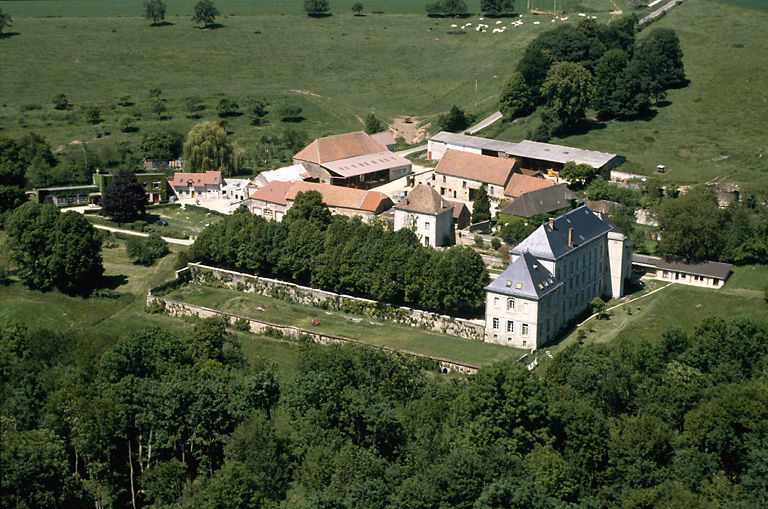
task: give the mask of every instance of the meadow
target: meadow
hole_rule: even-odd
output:
[[[768,68],[765,57],[768,46],[768,12],[730,5],[739,3],[747,6],[749,2],[720,2],[712,0],[701,0],[680,4],[651,26],[676,29],[684,54],[684,64],[690,84],[685,88],[669,91],[665,105],[657,108],[655,116],[645,120],[607,122],[588,132],[563,138],[553,138],[553,142],[625,155],[627,159],[621,170],[648,175],[654,174],[657,164],[666,165],[667,172],[659,177],[670,184],[685,185],[716,180],[757,185],[765,189],[768,181],[768,111],[765,85],[768,81]],[[532,115],[495,131],[499,138],[516,142],[539,124],[538,115]]]
[[[268,101],[267,127],[251,125],[248,113],[227,118],[229,132],[242,147],[251,151],[260,135],[296,126],[311,138],[361,128],[364,115],[373,110],[386,122],[407,115],[427,124],[456,103],[481,117],[494,111],[500,88],[529,40],[550,26],[549,16],[524,16],[525,24],[501,34],[456,31],[450,26],[459,20],[427,18],[420,2],[380,0],[366,3],[367,16],[355,17],[345,2],[331,3],[334,16],[313,20],[301,14],[302,1],[276,2],[216,2],[223,14],[216,20],[223,27],[213,30],[200,30],[190,21],[188,3],[170,1],[165,26],[153,26],[141,16],[140,3],[65,1],[0,2],[0,8],[14,16],[11,35],[0,40],[2,79],[0,83],[0,134],[16,137],[29,132],[42,133],[57,150],[78,152],[80,147],[68,145],[74,140],[86,141],[91,151],[114,155],[117,142],[137,143],[145,132],[161,126],[187,132],[197,121],[217,119],[216,104],[223,97],[237,101],[243,114],[248,103],[256,98]],[[285,103],[302,107],[303,122],[283,122],[279,110]],[[613,7],[609,0],[591,0],[587,3],[601,20],[607,20]],[[187,97],[199,97],[205,108],[197,118],[188,118],[183,106]],[[162,118],[152,111],[149,90],[156,87],[168,111]],[[51,97],[61,92],[67,96],[73,108],[62,111],[54,110]],[[103,122],[92,125],[85,120],[84,110],[92,105],[99,108]],[[120,132],[120,120],[132,117],[137,132]],[[469,2],[469,10],[479,11],[479,1]],[[118,104],[121,96],[131,96],[126,106]],[[463,21],[478,23],[477,15]]]

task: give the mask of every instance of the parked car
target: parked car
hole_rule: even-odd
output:
[[[161,219],[156,221],[156,224],[160,226],[168,226],[168,224],[167,220]]]

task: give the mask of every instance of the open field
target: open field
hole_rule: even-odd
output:
[[[501,34],[453,31],[457,19],[433,19],[423,15],[423,3],[389,0],[366,3],[366,11],[382,10],[387,13],[356,17],[350,12],[351,1],[334,3],[335,16],[314,20],[301,15],[303,2],[240,1],[216,2],[223,15],[217,20],[223,27],[215,30],[197,30],[188,18],[189,3],[170,1],[166,26],[153,27],[140,16],[140,4],[70,0],[0,2],[0,7],[13,16],[12,35],[0,40],[0,52],[4,55],[0,85],[0,134],[19,136],[28,132],[41,132],[56,149],[79,151],[80,147],[67,145],[73,140],[85,140],[89,149],[105,160],[115,153],[116,142],[137,143],[150,128],[167,127],[186,132],[198,121],[216,119],[215,105],[223,96],[238,101],[244,114],[247,103],[258,97],[269,101],[268,127],[252,127],[248,114],[228,118],[228,128],[240,145],[250,151],[263,132],[280,132],[287,126],[297,127],[313,137],[361,128],[361,119],[372,109],[387,122],[405,114],[427,123],[456,103],[483,116],[495,110],[498,92],[526,43],[551,25],[548,16],[524,16],[525,24]],[[148,92],[151,87],[160,87],[169,118],[162,120],[152,112]],[[278,111],[286,102],[303,108],[304,122],[284,124]],[[184,104],[186,97],[200,97],[205,108],[198,118],[187,118]],[[589,0],[600,20],[607,20],[613,4],[608,0]],[[68,96],[72,109],[56,112],[50,99],[59,92]],[[85,121],[84,108],[93,105],[99,108],[103,122],[94,126]],[[137,132],[120,132],[120,120],[132,116]],[[131,95],[131,106],[118,106],[118,97]],[[469,10],[478,11],[480,1],[469,2]],[[477,15],[461,21],[478,23]]]
[[[523,355],[524,351],[486,343],[464,340],[455,337],[428,332],[424,330],[340,312],[325,311],[314,307],[296,304],[259,295],[195,284],[191,284],[163,295],[164,297],[251,317],[279,324],[290,325],[353,338],[373,343],[479,365],[486,365],[503,359]],[[318,320],[321,325],[312,327],[311,320]]]
[[[634,303],[622,306],[610,312],[610,319],[606,320],[591,319],[582,328],[586,333],[586,341],[606,342],[616,338],[657,340],[666,329],[677,327],[689,332],[707,316],[716,315],[731,319],[736,318],[765,318],[768,314],[768,305],[765,301],[762,289],[768,281],[768,265],[751,265],[740,267],[735,267],[732,275],[722,289],[714,290],[679,284],[674,284]],[[666,286],[669,283],[653,280],[646,280],[648,290]],[[559,349],[576,340],[576,330],[554,348]],[[632,314],[628,314],[628,308]]]
[[[622,169],[643,174],[652,174],[657,164],[665,164],[669,171],[662,177],[674,184],[690,184],[720,178],[726,181],[750,183],[765,186],[768,179],[768,113],[766,87],[768,72],[765,56],[768,45],[768,12],[756,11],[710,0],[679,4],[651,27],[675,28],[681,41],[686,71],[690,84],[686,88],[668,91],[668,106],[658,108],[656,116],[651,119],[627,122],[613,121],[585,134],[553,139],[554,142],[626,155],[628,160]],[[499,134],[502,139],[516,141],[538,125],[539,120],[533,116],[519,121]]]
[[[188,205],[182,209],[177,203],[149,208],[145,214],[136,219],[148,223],[142,231],[149,233],[157,232],[166,237],[179,238],[195,237],[207,226],[220,220],[223,216],[217,212],[199,207]],[[92,213],[85,216],[91,223],[117,228],[132,229],[132,223],[125,223],[121,225],[104,217]],[[160,226],[155,223],[162,218],[168,222],[168,226]]]

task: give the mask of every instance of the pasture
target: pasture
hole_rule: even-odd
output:
[[[765,83],[768,83],[768,69],[765,58],[768,41],[768,12],[748,9],[712,0],[702,0],[680,4],[651,26],[675,29],[681,41],[686,72],[690,83],[686,88],[669,91],[666,106],[656,108],[656,115],[646,120],[607,122],[588,132],[561,138],[555,137],[551,142],[621,154],[628,158],[622,170],[651,175],[658,164],[665,164],[668,171],[660,177],[672,184],[685,185],[716,180],[745,183],[765,187],[768,180],[768,109]],[[539,124],[539,119],[535,114],[497,131],[499,138],[516,142]]]
[[[10,31],[15,34],[0,40],[3,78],[0,82],[0,134],[17,137],[29,132],[41,133],[58,150],[78,152],[80,147],[68,145],[72,140],[86,140],[89,150],[108,160],[119,142],[135,145],[146,131],[163,126],[185,132],[199,121],[217,119],[216,104],[222,97],[237,101],[242,115],[229,117],[227,127],[235,141],[250,154],[260,135],[295,126],[310,138],[361,128],[363,117],[371,110],[387,122],[406,115],[428,124],[455,103],[482,116],[494,111],[501,86],[529,40],[550,26],[550,16],[523,16],[524,24],[500,33],[452,30],[451,24],[480,22],[477,15],[461,20],[426,17],[421,2],[390,0],[365,3],[367,16],[355,17],[345,2],[332,2],[333,17],[313,20],[301,14],[302,1],[274,2],[215,1],[222,14],[216,21],[223,26],[214,30],[199,30],[190,20],[188,3],[170,1],[165,26],[153,26],[141,16],[140,3],[68,1],[0,2],[0,7],[14,17]],[[246,111],[247,103],[258,98],[268,101],[267,127],[254,127]],[[283,122],[279,110],[285,103],[302,107],[303,122]],[[199,97],[205,108],[197,118],[188,118],[184,106],[187,97]],[[161,116],[153,111],[148,89],[158,87],[167,112]],[[590,0],[598,19],[607,20],[612,6],[609,0]],[[68,110],[54,110],[51,97],[63,92],[73,106]],[[102,123],[91,124],[85,120],[85,109],[92,105],[100,110]],[[133,117],[135,132],[121,132],[121,120]],[[479,11],[479,0],[468,3],[471,11]],[[127,102],[118,99],[130,95]]]

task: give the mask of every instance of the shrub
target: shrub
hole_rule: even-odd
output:
[[[54,104],[54,108],[58,110],[64,110],[68,109],[70,105],[68,99],[66,95],[60,93],[53,96],[52,99],[52,103]]]
[[[237,319],[236,319],[233,325],[234,329],[239,331],[248,332],[250,331],[250,321],[244,318],[239,318]]]
[[[281,107],[279,111],[282,121],[287,122],[301,122],[304,118],[302,115],[302,108],[296,105],[286,104]]]
[[[133,223],[132,228],[135,231],[140,232],[144,232],[145,228],[147,224],[144,220],[138,220]]]
[[[233,100],[225,98],[221,98],[217,105],[217,113],[219,117],[227,117],[234,116],[238,115],[239,104]]]
[[[126,245],[127,252],[130,258],[134,259],[134,263],[148,266],[153,264],[156,260],[166,255],[170,252],[167,242],[157,233],[153,233],[148,237],[133,237],[127,240]]]
[[[497,250],[501,247],[501,241],[498,237],[494,237],[491,241],[491,245],[492,249]]]
[[[483,248],[485,244],[484,243],[483,238],[479,235],[475,235],[474,240],[475,245],[480,248]]]

